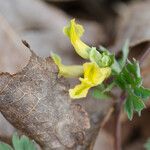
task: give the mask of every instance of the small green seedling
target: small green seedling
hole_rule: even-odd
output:
[[[37,150],[35,144],[35,142],[31,140],[27,137],[23,135],[23,136],[20,137],[15,133],[12,138],[12,146],[9,145],[3,142],[0,142],[0,150]]]

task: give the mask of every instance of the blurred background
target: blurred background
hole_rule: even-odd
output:
[[[81,64],[83,60],[80,59],[75,53],[67,37],[63,35],[62,30],[64,26],[68,23],[70,19],[75,18],[77,22],[83,25],[85,29],[85,33],[82,39],[91,46],[97,46],[102,45],[108,48],[113,52],[118,53],[126,39],[130,38],[130,45],[131,57],[139,58],[150,45],[150,0],[0,0],[0,72],[6,72],[15,73],[23,67],[28,57],[26,52],[25,54],[26,49],[20,40],[26,40],[29,44],[32,50],[38,55],[42,57],[49,57],[51,50],[62,56],[64,64]],[[143,145],[150,136],[150,103],[147,103],[147,109],[142,112],[142,116],[139,118],[136,114],[132,122],[128,120],[125,114],[123,112],[121,117],[122,123],[122,143],[124,150],[142,150],[144,149]],[[94,150],[113,150],[113,144],[114,140],[113,133],[113,115],[111,118],[99,134],[94,147]],[[6,121],[2,115],[0,115],[0,139],[4,138],[8,140],[16,129]],[[150,87],[150,56],[148,56],[142,64],[142,74],[144,77],[144,83],[146,87]]]

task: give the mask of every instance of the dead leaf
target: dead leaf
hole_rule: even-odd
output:
[[[122,11],[121,16],[119,22],[120,22],[118,26],[118,32],[116,42],[112,49],[117,53],[122,47],[125,41],[128,39],[130,40],[130,58],[135,58],[139,60],[143,59],[141,63],[142,73],[144,81],[144,85],[149,88],[150,84],[150,79],[149,75],[150,69],[150,54],[149,56],[150,50],[150,27],[149,29],[150,23],[150,10],[149,12],[150,5],[150,1],[140,1],[138,2],[132,3],[131,5],[127,5],[129,6],[124,10]],[[146,54],[144,58],[142,58],[145,51],[146,53]],[[146,52],[147,50],[148,52],[148,53]]]
[[[117,34],[116,43],[113,49],[116,51],[120,50],[126,40],[129,39],[130,41],[130,47],[134,47],[143,43],[145,43],[150,42],[150,28],[149,30],[150,22],[150,12],[149,10],[150,6],[150,2],[148,1],[139,1],[141,2],[137,2],[130,5],[124,10],[122,11],[119,22]]]
[[[48,5],[43,2],[40,0],[5,0],[5,4],[3,0],[0,0],[0,13],[8,22],[13,29],[22,39],[27,41],[38,55],[41,56],[45,56],[43,57],[49,56],[50,52],[53,51],[57,52],[59,55],[65,57],[64,61],[69,60],[70,57],[70,61],[67,61],[68,65],[70,62],[74,63],[78,61],[71,62],[73,61],[71,60],[75,60],[77,55],[75,54],[72,46],[70,43],[69,39],[65,36],[64,35],[62,31],[64,26],[66,26],[69,22],[72,17],[68,15],[63,11],[52,5]],[[104,43],[106,39],[106,35],[103,30],[102,24],[92,21],[85,21],[80,20],[80,21],[76,18],[79,22],[85,26],[85,35],[84,33],[83,39],[87,44],[92,45],[98,46],[99,44],[103,42]],[[40,16],[39,14],[40,11]]]
[[[18,71],[22,68],[28,63],[30,55],[31,55],[30,51],[24,46],[20,39],[9,25],[5,19],[0,15],[0,72],[7,72],[14,73]]]
[[[8,121],[12,123],[16,128],[21,130],[25,134],[26,134],[33,139],[47,150],[54,149],[61,149],[61,150],[73,147],[76,144],[84,140],[84,130],[89,128],[89,121],[87,113],[84,110],[79,104],[73,105],[70,100],[68,96],[68,84],[64,78],[58,78],[57,75],[58,71],[56,66],[50,58],[44,59],[37,57],[32,51],[32,55],[29,62],[27,66],[22,69],[22,71],[12,75],[8,73],[1,73],[0,78],[0,109],[2,113]]]

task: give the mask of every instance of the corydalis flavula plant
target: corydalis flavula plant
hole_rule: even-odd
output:
[[[72,99],[77,99],[81,98],[86,97],[88,92],[90,88],[94,87],[93,96],[99,99],[108,97],[108,92],[110,92],[114,86],[119,86],[125,94],[126,98],[124,101],[124,107],[129,119],[132,119],[135,110],[140,116],[141,110],[145,108],[144,100],[150,96],[150,90],[143,87],[142,84],[142,76],[141,78],[139,63],[134,58],[132,62],[128,60],[128,55],[129,51],[128,46],[128,40],[125,44],[122,50],[122,58],[117,61],[114,56],[114,54],[111,54],[108,50],[103,47],[97,48],[88,46],[88,45],[81,41],[81,37],[84,32],[84,28],[80,25],[75,22],[75,19],[70,21],[68,26],[64,27],[64,34],[68,36],[74,48],[78,55],[88,61],[82,65],[67,66],[63,65],[59,56],[53,53],[51,54],[54,61],[59,69],[59,76],[70,77],[78,77],[81,83],[73,88],[69,90],[69,94]],[[103,82],[109,78],[113,79],[112,82],[107,85]]]
[[[12,146],[9,145],[3,142],[0,142],[0,150],[37,150],[36,145],[35,147],[35,142],[31,140],[27,137],[23,135],[23,136],[20,137],[15,133],[12,138]]]

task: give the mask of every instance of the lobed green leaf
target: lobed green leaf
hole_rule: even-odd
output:
[[[122,49],[122,55],[123,53],[121,60],[118,62],[120,62],[120,66],[123,68],[125,65],[128,57],[129,51],[129,40],[126,40],[126,41]]]
[[[16,134],[14,134],[12,140],[13,146],[15,150],[36,150],[36,148],[33,141],[32,141],[27,137],[23,135],[23,137],[22,135],[20,139],[19,136]]]
[[[125,110],[127,113],[128,118],[131,120],[132,120],[134,111],[138,113],[140,117],[141,113],[141,111],[145,108],[145,104],[144,103],[140,98],[133,94],[130,94],[127,98],[124,106]]]
[[[114,62],[114,55],[110,54],[108,50],[106,50],[106,49],[102,51],[101,48],[99,51],[95,49],[97,48],[93,47],[92,48],[90,51],[89,57],[91,62],[95,62],[99,67],[106,67],[111,66]]]
[[[12,147],[5,143],[1,142],[0,143],[0,150],[13,150]]]
[[[7,144],[6,144],[2,142],[0,142],[0,150],[37,150],[34,142],[27,137],[25,136],[23,136],[19,137],[16,133],[13,135],[12,142],[13,148]]]
[[[145,88],[141,86],[142,87],[137,87],[134,89],[134,93],[139,97],[143,99],[146,99],[150,97],[150,89]]]
[[[98,89],[95,88],[92,93],[92,95],[95,99],[100,100],[105,100],[110,98],[107,94],[103,92]]]

